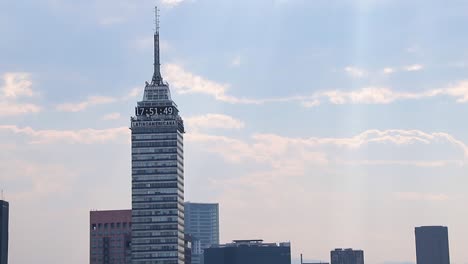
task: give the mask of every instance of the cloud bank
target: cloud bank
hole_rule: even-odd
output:
[[[163,67],[164,75],[178,94],[202,94],[210,96],[216,100],[232,104],[258,104],[289,102],[298,102],[305,107],[312,107],[320,105],[324,101],[333,104],[389,104],[397,101],[425,99],[444,96],[455,99],[457,103],[464,103],[468,102],[468,80],[462,80],[442,88],[428,90],[417,92],[397,91],[388,87],[366,87],[355,90],[327,90],[319,92],[315,92],[310,95],[302,95],[274,98],[265,98],[257,99],[233,96],[229,94],[230,85],[226,83],[219,83],[195,74],[188,71],[178,64],[168,64]],[[364,76],[365,72],[357,68],[347,67],[345,70],[355,77],[360,77]],[[421,70],[423,66],[418,64],[405,67],[406,71],[414,71]],[[395,72],[393,68],[387,68],[383,70],[387,73]]]
[[[0,116],[13,116],[31,113],[37,113],[41,111],[41,107],[33,103],[24,102],[24,99],[28,99],[33,97],[37,95],[37,92],[33,91],[32,87],[33,83],[30,79],[30,74],[21,72],[7,72],[2,75],[1,78],[3,80],[3,84],[0,88]]]

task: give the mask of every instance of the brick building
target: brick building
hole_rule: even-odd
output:
[[[131,254],[130,246],[131,238],[131,226],[132,210],[109,210],[107,211],[90,211],[90,264],[131,264],[130,258]]]

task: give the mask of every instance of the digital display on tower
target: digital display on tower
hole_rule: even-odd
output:
[[[176,113],[176,109],[174,107],[170,106],[165,106],[161,107],[137,107],[135,108],[135,112],[136,116],[148,116],[167,115],[172,115]]]

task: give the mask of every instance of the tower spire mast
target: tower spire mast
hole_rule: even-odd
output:
[[[160,66],[160,61],[159,40],[159,11],[157,6],[155,6],[155,23],[154,44],[154,72],[152,80],[152,84],[155,85],[163,85],[163,80],[161,75]]]

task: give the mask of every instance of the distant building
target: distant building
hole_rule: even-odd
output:
[[[364,254],[362,250],[345,249],[338,248],[332,251],[331,252],[331,264],[364,264]]]
[[[196,203],[186,202],[184,216],[185,214],[185,233],[192,236],[192,264],[203,264],[203,250],[210,247],[210,246],[219,244],[220,237],[219,232],[219,205],[216,203]]]
[[[204,263],[207,264],[291,264],[290,243],[263,243],[263,240],[236,240],[232,243],[221,245],[215,245],[204,250]]]
[[[183,264],[192,264],[192,238],[190,235],[186,234],[184,236],[184,251],[185,257],[184,259],[185,263]]]
[[[417,264],[450,264],[449,253],[448,228],[443,226],[424,226],[422,227],[416,227],[415,230],[416,246]]]
[[[0,264],[7,264],[8,262],[8,255],[9,225],[9,205],[8,201],[0,200]]]
[[[110,210],[108,211],[90,211],[90,264],[130,264],[131,251],[130,247],[131,237],[131,228],[132,210]]]

